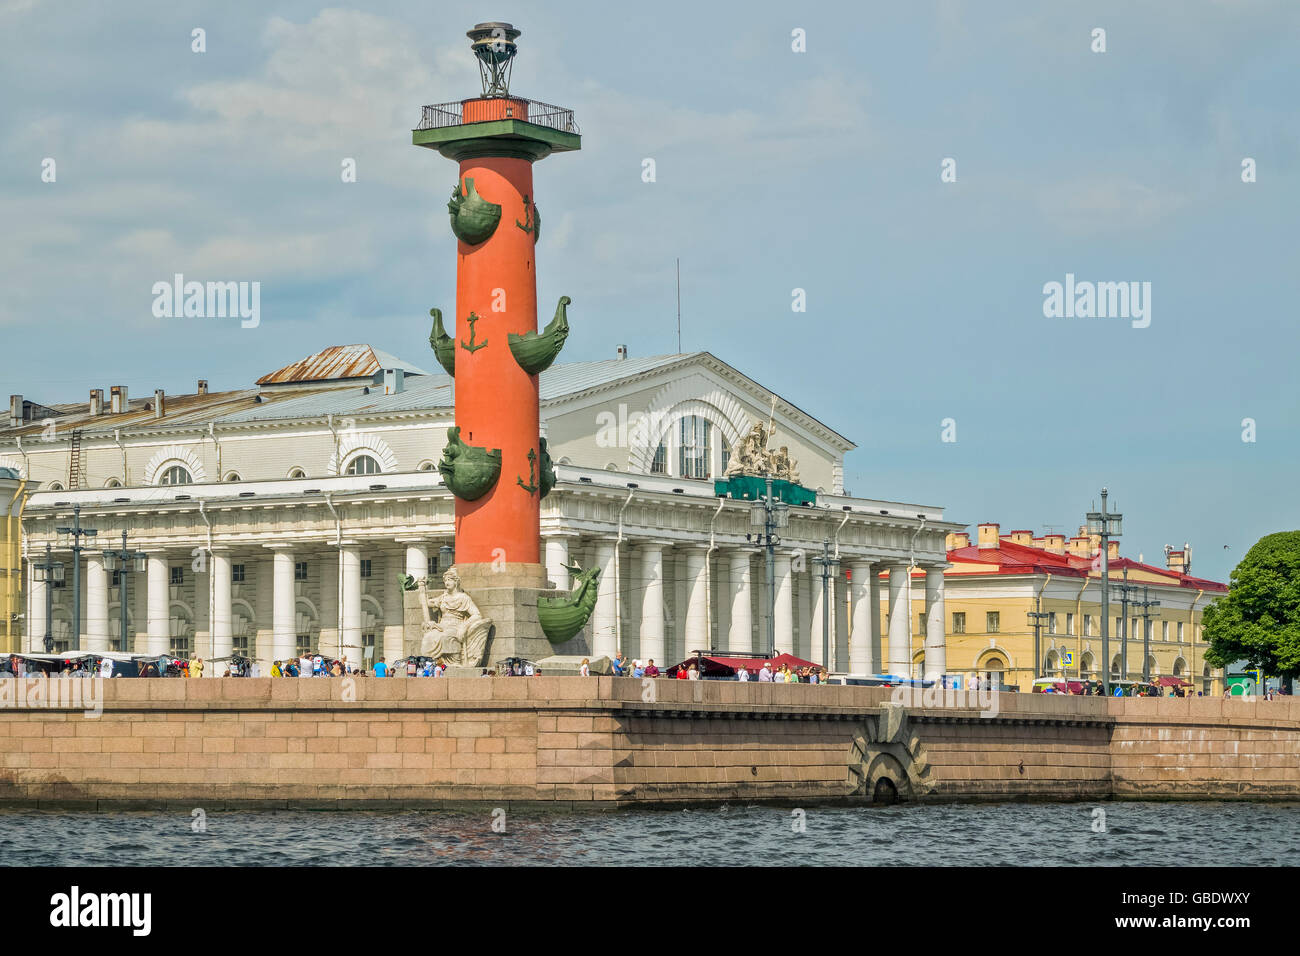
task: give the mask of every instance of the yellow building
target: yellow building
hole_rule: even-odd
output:
[[[24,599],[21,551],[21,516],[26,497],[26,484],[13,469],[0,468],[0,651],[11,652],[21,649]]]
[[[1100,538],[1083,530],[1075,537],[1018,530],[1001,535],[998,523],[979,524],[975,542],[964,532],[947,535],[949,567],[944,571],[944,617],[947,651],[946,672],[952,674],[977,673],[1028,692],[1036,676],[1100,679],[1102,669]],[[1111,677],[1143,678],[1145,632],[1150,679],[1177,677],[1189,682],[1191,692],[1222,693],[1223,670],[1206,667],[1201,620],[1204,608],[1227,591],[1227,585],[1183,574],[1183,552],[1171,552],[1165,569],[1118,556],[1118,541],[1109,543]],[[919,677],[924,659],[925,608],[913,584],[912,672]],[[1033,612],[1041,615],[1036,649]],[[1127,610],[1122,602],[1123,586],[1129,585]],[[1160,602],[1143,608],[1143,601]]]

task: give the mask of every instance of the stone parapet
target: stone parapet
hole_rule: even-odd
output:
[[[15,805],[232,807],[239,806],[366,807],[371,806],[665,804],[761,800],[791,803],[1135,798],[1300,798],[1300,701],[1087,698],[1000,694],[993,708],[897,706],[884,688],[545,676],[536,678],[404,678],[116,679],[102,682],[102,713],[17,705],[16,683],[0,708],[0,803]]]

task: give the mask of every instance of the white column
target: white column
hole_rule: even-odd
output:
[[[911,666],[909,641],[910,591],[909,569],[906,564],[893,564],[889,570],[889,673],[902,676],[910,676]]]
[[[796,573],[796,585],[798,592],[797,626],[795,636],[795,656],[810,661],[814,659],[811,650],[811,637],[813,624],[812,603],[812,595],[813,579],[807,565],[805,555],[805,569]]]
[[[212,645],[211,654],[214,659],[228,657],[233,653],[232,618],[232,561],[230,552],[224,549],[213,551],[211,569],[213,576]],[[216,665],[204,668],[205,675],[217,675],[218,669]]]
[[[653,658],[658,666],[666,660],[664,613],[663,547],[660,542],[647,542],[637,549],[643,598],[641,611],[640,642],[637,658],[644,661]]]
[[[428,543],[422,540],[402,539],[396,539],[405,546],[405,568],[404,573],[418,581],[427,577],[428,573],[429,551]],[[394,560],[394,566],[389,576],[394,578],[398,569]]]
[[[871,609],[875,593],[872,586],[874,573],[869,561],[850,561],[851,583],[852,619],[850,638],[850,672],[854,674],[871,674],[876,672],[875,639]]]
[[[824,586],[821,565],[813,565],[810,574],[811,596],[811,615],[809,639],[809,659],[831,669],[831,661],[826,660],[827,644],[832,655],[834,651],[833,633],[828,641],[827,632],[829,624],[827,601],[829,586]]]
[[[147,566],[147,652],[150,656],[167,654],[170,645],[169,584],[169,567],[166,554],[162,552],[148,553]]]
[[[193,590],[194,632],[191,649],[191,657],[204,657],[205,661],[211,656],[211,607],[214,597],[212,588],[210,555],[205,549],[202,553],[204,560],[204,570],[193,572]]]
[[[47,582],[36,580],[37,572],[34,565],[39,562],[44,563],[44,552],[40,556],[28,559],[28,610],[25,631],[26,650],[30,653],[45,653],[44,639],[47,623],[46,610]]]
[[[108,613],[108,577],[102,555],[87,552],[86,561],[86,640],[85,649],[91,652],[103,652],[109,650]]]
[[[686,606],[684,627],[683,658],[699,649],[710,648],[708,627],[705,548],[692,546],[683,548],[685,576]],[[675,664],[677,661],[656,662],[660,666]]]
[[[774,569],[775,591],[774,632],[776,653],[795,653],[793,623],[793,581],[791,556],[778,553],[774,557]]]
[[[597,540],[595,545],[596,563],[599,569],[597,599],[592,618],[591,643],[593,657],[607,656],[613,658],[617,652],[617,633],[615,589],[615,556],[617,544],[614,538],[602,538]]]
[[[568,590],[572,587],[568,567],[571,562],[570,553],[570,539],[578,537],[572,533],[549,533],[544,536],[544,559],[548,580],[554,583],[557,589]]]
[[[835,566],[835,573],[830,585],[833,598],[833,617],[832,634],[835,672],[840,673],[849,671],[848,645],[848,585],[842,564]]]
[[[383,577],[384,599],[384,623],[382,643],[376,650],[376,662],[381,655],[388,664],[404,656],[404,593],[398,579],[398,572],[403,564],[397,552],[386,556],[386,572]],[[406,552],[405,573],[413,577],[410,570],[411,562],[410,547]],[[427,557],[424,571],[427,575]]]
[[[880,575],[884,565],[874,563],[869,566],[868,602],[871,619],[870,629],[871,633],[872,665],[876,673],[884,673],[887,657],[881,618],[881,582]]]
[[[332,547],[319,556],[320,571],[320,601],[318,606],[320,615],[320,633],[318,650],[335,653],[339,642],[339,601],[340,591],[339,558],[338,550]]]
[[[937,679],[946,673],[946,648],[943,568],[926,568],[926,610],[927,630],[924,645],[925,649],[924,674],[927,679]]]
[[[283,661],[295,655],[296,633],[296,599],[294,581],[294,554],[287,544],[268,546],[273,552],[272,632],[270,652],[268,656],[271,661]]]
[[[752,582],[751,555],[747,550],[733,551],[729,556],[730,626],[726,647],[732,651],[754,652],[752,605]]]
[[[356,542],[344,542],[340,555],[339,573],[342,581],[342,632],[336,653],[347,657],[349,664],[355,665],[362,660],[361,619],[361,586],[360,569],[361,551]]]

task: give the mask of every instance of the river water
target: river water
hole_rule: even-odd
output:
[[[1300,804],[1109,802],[1093,804],[904,805],[881,808],[784,808],[737,805],[684,810],[550,811],[225,811],[200,814],[186,810],[125,812],[0,811],[0,864],[10,866],[158,866],[535,865],[1017,865],[1294,865],[1300,858]]]

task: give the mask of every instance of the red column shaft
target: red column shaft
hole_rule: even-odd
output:
[[[538,452],[539,424],[538,378],[521,370],[510,351],[507,335],[537,331],[536,276],[533,233],[517,227],[516,222],[531,223],[523,197],[533,198],[532,162],[519,158],[482,157],[460,161],[460,179],[472,178],[481,197],[502,207],[501,219],[491,238],[475,247],[458,241],[456,324],[455,419],[465,443],[502,451],[502,469],[496,485],[477,501],[456,500],[456,563],[485,563],[501,559],[510,564],[539,564],[539,493],[522,487],[518,479],[531,486],[539,485],[540,460],[530,468],[529,451]],[[477,314],[471,341],[470,313]],[[471,351],[463,345],[484,345]]]

